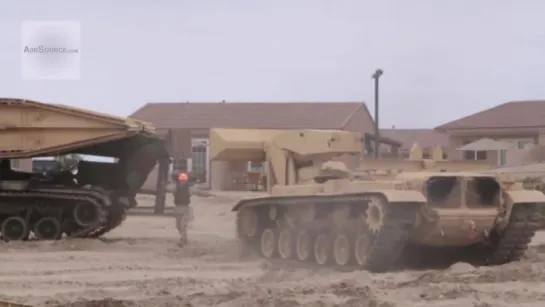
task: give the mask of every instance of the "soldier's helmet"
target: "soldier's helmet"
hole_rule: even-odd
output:
[[[178,177],[178,181],[180,182],[184,182],[188,180],[188,175],[184,172],[180,172],[180,173]]]

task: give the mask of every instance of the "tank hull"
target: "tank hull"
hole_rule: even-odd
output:
[[[485,162],[445,161],[441,152],[435,151],[432,159],[422,159],[422,154],[412,154],[409,160],[362,159],[363,165],[353,172],[346,166],[351,157],[362,158],[365,140],[357,133],[334,130],[260,130],[215,128],[210,131],[211,159],[233,161],[248,160],[265,162],[267,190],[272,197],[240,201],[234,209],[237,213],[237,231],[243,245],[267,258],[323,266],[330,265],[340,268],[354,268],[380,272],[391,270],[399,266],[439,263],[443,260],[474,262],[485,264],[498,264],[519,260],[539,225],[539,208],[545,204],[545,194],[534,191],[527,191],[505,176],[487,174],[484,170],[490,167]]]
[[[525,203],[515,204],[505,228],[497,228],[498,211],[493,209],[467,211],[448,210],[442,212],[431,222],[422,214],[428,204],[419,202],[390,202],[385,195],[378,193],[358,193],[354,194],[287,197],[270,197],[243,201],[235,209],[237,213],[237,235],[241,243],[243,254],[256,253],[267,260],[284,262],[305,267],[329,267],[342,271],[366,270],[374,272],[383,272],[410,267],[441,267],[462,261],[482,265],[496,265],[518,260],[526,250],[531,239],[540,225],[539,203]]]

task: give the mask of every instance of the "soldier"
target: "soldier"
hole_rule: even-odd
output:
[[[187,174],[181,171],[177,179],[176,188],[174,194],[174,198],[176,221],[176,226],[180,235],[180,240],[179,245],[184,246],[188,242],[187,235],[187,231],[188,223],[190,218],[189,214],[190,196],[190,187]]]

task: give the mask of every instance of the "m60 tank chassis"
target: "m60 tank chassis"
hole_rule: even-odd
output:
[[[216,128],[210,130],[210,156],[213,160],[228,161],[265,161],[268,197],[252,198],[239,201],[232,210],[237,213],[236,230],[244,250],[256,252],[263,257],[272,261],[333,267],[344,271],[358,269],[380,272],[413,265],[436,266],[462,261],[491,265],[517,261],[523,255],[540,224],[540,209],[545,203],[545,195],[539,191],[527,190],[509,178],[483,172],[486,166],[465,161],[437,161],[433,160],[389,161],[365,159],[363,164],[369,172],[365,176],[349,170],[344,163],[359,162],[363,141],[358,134],[345,131],[305,130],[257,130]],[[386,165],[382,175],[375,171]]]
[[[542,219],[539,213],[542,204],[534,203],[521,203],[514,207],[507,224],[501,231],[491,231],[488,237],[479,242],[460,246],[433,246],[413,242],[413,232],[419,224],[424,205],[417,202],[389,202],[384,195],[371,193],[328,195],[313,197],[267,197],[240,201],[233,210],[237,213],[236,230],[241,246],[246,254],[256,252],[263,257],[271,261],[292,266],[315,268],[317,265],[345,272],[365,269],[374,272],[383,272],[398,269],[444,267],[456,262],[467,262],[477,265],[498,265],[519,260],[524,254]],[[375,215],[370,209],[379,204],[382,212]]]
[[[33,237],[39,240],[53,240],[61,238],[64,233],[67,237],[96,238],[119,226],[124,220],[129,209],[137,205],[136,195],[159,159],[169,159],[163,142],[155,133],[153,127],[146,123],[127,118],[123,118],[57,105],[52,105],[26,100],[5,98],[0,100],[0,234],[5,241],[26,240]],[[110,158],[110,162],[101,162],[82,160],[72,169],[36,173],[12,169],[11,165],[14,160],[66,155],[68,154],[90,155]]]

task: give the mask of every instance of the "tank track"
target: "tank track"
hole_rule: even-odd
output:
[[[113,202],[113,204],[108,207],[106,220],[101,227],[87,236],[90,238],[97,238],[107,233],[121,225],[126,219],[129,209],[137,206],[136,198],[136,194],[129,196],[121,195],[116,192],[108,191],[101,189],[103,193],[108,194]],[[155,145],[148,145],[138,149],[132,157],[132,163],[131,170],[136,170],[136,174],[133,173],[129,181],[141,183],[136,190],[138,190],[145,181],[155,164],[157,154]],[[151,161],[150,159],[150,155],[154,157]],[[149,169],[145,167],[149,165]]]
[[[107,233],[121,225],[124,220],[126,219],[129,207],[119,202],[115,202],[114,204],[108,207],[106,221],[95,231],[94,231],[85,237],[93,238],[97,238]]]
[[[530,204],[514,204],[508,225],[502,230],[493,234],[488,246],[485,247],[484,252],[480,257],[484,260],[485,264],[494,265],[499,265],[520,260],[526,251],[530,242],[539,228],[541,223],[542,218],[540,212],[540,205],[532,203]]]
[[[12,213],[2,215],[1,227],[2,237],[5,241],[13,240],[13,229],[20,231],[24,228],[25,234],[20,237],[21,240],[28,240],[31,231],[35,233],[36,239],[41,240],[55,240],[60,238],[63,233],[72,238],[82,238],[87,237],[102,227],[108,221],[108,209],[112,205],[108,196],[93,188],[74,189],[60,188],[44,188],[27,191],[16,191],[4,190],[0,191],[0,199],[13,200],[26,204],[13,208]],[[85,204],[83,203],[92,205],[94,209],[94,217],[92,223],[78,226],[73,215],[77,204]],[[47,233],[47,228],[45,235],[39,236],[37,233],[37,225],[44,219],[48,219],[50,223],[55,224],[59,227],[58,231],[51,231],[51,224],[49,228],[51,232]],[[5,233],[9,231],[8,224],[9,221],[14,226],[20,226],[12,229],[9,234]]]
[[[406,245],[420,205],[415,203],[390,203],[381,195],[358,194],[354,195],[308,197],[265,198],[244,202],[237,213],[237,235],[241,243],[243,252],[254,251],[269,260],[283,264],[304,267],[327,267],[342,271],[368,270],[375,272],[384,272],[396,267]],[[296,207],[313,207],[315,215],[312,220],[300,218],[290,212]],[[371,220],[370,207],[380,207],[378,219]]]

